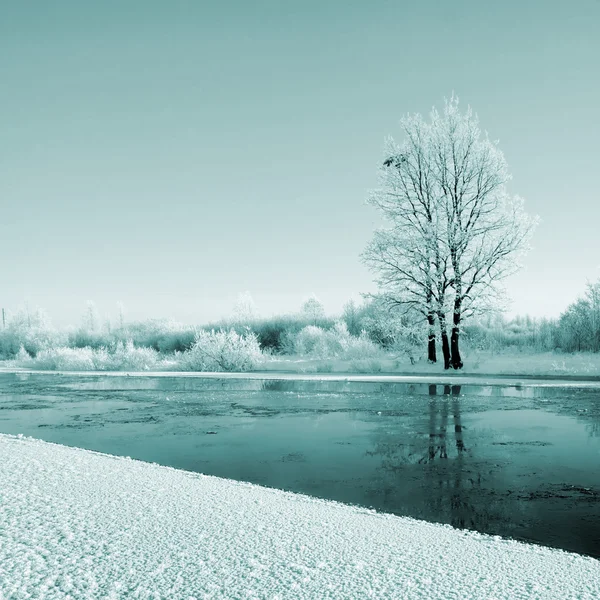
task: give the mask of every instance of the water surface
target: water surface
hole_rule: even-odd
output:
[[[130,457],[192,471],[251,482],[498,535],[508,536],[600,557],[600,389],[547,387],[531,385],[445,385],[320,381],[84,376],[0,373],[0,431]]]

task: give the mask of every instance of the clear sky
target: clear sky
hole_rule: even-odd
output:
[[[94,300],[102,314],[116,314],[116,301],[123,301],[129,318],[169,317],[188,322],[205,322],[230,313],[238,293],[249,289],[262,315],[298,310],[304,298],[315,292],[329,312],[339,311],[348,298],[375,289],[359,255],[379,221],[374,209],[364,204],[368,190],[375,186],[386,135],[399,135],[398,120],[407,112],[427,113],[453,91],[477,112],[484,127],[503,149],[514,177],[510,190],[525,197],[528,210],[542,218],[523,272],[508,282],[514,313],[555,316],[583,291],[586,280],[600,277],[600,2],[596,0],[424,1],[242,0],[229,2],[129,0],[0,0],[0,305],[13,310],[24,302],[47,309],[56,324],[77,322],[88,300]]]

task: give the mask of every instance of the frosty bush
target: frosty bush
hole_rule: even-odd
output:
[[[190,350],[182,354],[180,365],[184,370],[201,371],[248,371],[257,367],[263,358],[257,336],[248,330],[245,334],[238,334],[234,329],[207,332],[202,330],[197,333],[194,344]]]
[[[125,337],[134,341],[137,346],[142,346],[151,348],[162,353],[183,352],[190,349],[194,342],[195,336],[195,331],[193,327],[171,320],[152,319],[150,320],[131,323],[120,329],[115,332],[119,339]]]
[[[326,331],[319,327],[312,325],[308,325],[301,330],[296,336],[294,342],[294,348],[295,352],[301,355],[322,358],[333,355],[328,345],[328,341],[326,335]]]
[[[58,332],[53,328],[48,317],[44,311],[38,309],[37,311],[22,310],[9,317],[7,325],[5,329],[0,330],[0,357],[10,358],[16,356],[21,346],[30,355],[35,355],[43,349],[62,344],[66,341],[65,335]]]
[[[347,360],[362,359],[375,357],[381,354],[380,350],[368,337],[366,331],[361,331],[359,336],[352,336],[349,332],[347,325],[344,321],[339,321],[335,323],[333,330],[329,331],[328,334],[332,341],[332,347],[338,350],[339,356]]]
[[[27,356],[20,351],[15,362],[18,366],[44,370],[88,371],[95,370],[94,359],[93,361],[94,350],[90,348],[75,348],[59,347],[39,351],[35,357]]]
[[[301,330],[296,336],[294,342],[294,350],[299,354],[316,358],[331,358],[335,357],[348,360],[369,358],[379,356],[382,352],[368,337],[364,330],[358,337],[350,335],[346,323],[342,321],[337,321],[332,329],[328,330],[310,325]]]
[[[17,356],[15,362],[18,366],[44,370],[81,371],[89,371],[130,370],[135,371],[155,369],[159,364],[158,354],[150,348],[136,348],[131,340],[124,344],[120,342],[110,349],[76,348],[61,347],[42,350],[33,358],[22,347]]]
[[[98,370],[148,370],[155,369],[159,363],[159,356],[157,352],[151,348],[144,348],[135,347],[132,340],[128,340],[125,344],[118,342],[112,351],[102,349],[96,353],[95,360]]]
[[[25,362],[30,360],[31,358],[30,354],[26,351],[23,345],[21,345],[15,359],[18,362]]]

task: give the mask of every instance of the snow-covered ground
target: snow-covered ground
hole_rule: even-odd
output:
[[[473,533],[266,488],[13,436],[0,436],[0,599],[108,598],[347,599],[382,598],[413,599],[595,599],[600,597],[600,561],[574,554]]]
[[[379,358],[356,360],[343,360],[335,358],[323,358],[319,359],[296,355],[277,355],[267,356],[257,369],[263,372],[306,374],[347,374],[352,375],[367,374],[371,375],[386,374],[436,377],[459,376],[509,376],[518,377],[600,379],[600,353],[517,352],[508,350],[498,353],[487,351],[465,350],[464,358],[465,366],[459,373],[444,371],[442,363],[432,365],[423,360],[411,364],[406,356],[394,356],[383,353]],[[48,366],[20,363],[16,361],[0,360],[0,372],[38,369],[53,372]],[[149,370],[161,372],[175,371],[183,373],[172,355],[165,355],[155,364],[149,366]],[[138,367],[123,365],[117,368],[121,372]],[[87,367],[73,366],[68,369],[74,371]],[[83,359],[71,364],[80,365]]]

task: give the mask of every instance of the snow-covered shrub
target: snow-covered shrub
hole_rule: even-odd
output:
[[[94,350],[90,348],[77,348],[59,347],[42,350],[34,357],[24,357],[18,358],[15,362],[18,366],[44,370],[86,371],[95,370],[94,359]]]
[[[130,370],[135,371],[155,369],[159,364],[158,354],[150,348],[136,348],[130,340],[125,344],[119,342],[112,349],[75,348],[61,347],[42,350],[33,358],[22,348],[15,360],[15,364],[22,367],[44,370],[79,371],[89,371]]]
[[[101,349],[95,353],[95,362],[97,370],[129,370],[138,371],[155,369],[159,363],[159,355],[153,348],[135,347],[132,340],[128,340],[125,344],[118,342],[112,350]]]
[[[29,355],[35,355],[41,350],[66,343],[65,336],[52,327],[50,320],[44,311],[40,310],[31,311],[22,309],[7,320],[6,328],[0,329],[0,357],[10,358],[16,356],[21,346]]]
[[[368,337],[366,332],[361,332],[359,337],[350,335],[346,323],[338,320],[330,330],[325,330],[319,327],[310,325],[301,330],[295,337],[295,352],[301,355],[317,358],[339,358],[347,360],[364,359],[379,356],[382,352]]]
[[[248,330],[245,334],[240,334],[231,328],[229,331],[199,331],[196,335],[195,342],[190,350],[181,354],[180,365],[182,369],[196,371],[248,371],[254,369],[259,365],[263,358],[257,336]]]
[[[114,336],[118,339],[123,341],[131,339],[137,347],[147,347],[163,353],[183,352],[190,349],[194,342],[195,336],[195,328],[172,320],[152,319],[144,321],[130,323],[114,331]]]
[[[83,329],[68,332],[68,347],[81,349],[86,348],[98,349],[110,346],[115,343],[115,339],[113,335],[106,332],[99,332],[87,331]]]
[[[31,355],[26,351],[23,345],[21,345],[17,354],[16,355],[15,360],[19,362],[25,362],[30,360],[31,359]]]
[[[294,349],[296,353],[305,356],[324,358],[333,354],[328,346],[328,342],[325,330],[317,326],[312,325],[308,325],[301,330],[295,337],[294,342]]]
[[[363,329],[358,336],[352,336],[349,331],[347,325],[344,321],[339,321],[335,323],[333,330],[328,331],[328,335],[331,340],[331,347],[339,353],[336,355],[346,360],[365,359],[380,356],[381,351],[369,338],[367,334]]]

